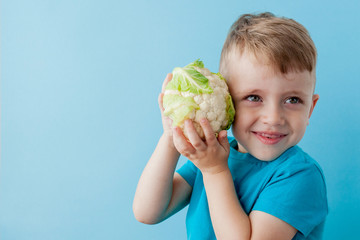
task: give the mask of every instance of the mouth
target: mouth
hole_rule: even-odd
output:
[[[278,143],[288,135],[276,132],[253,132],[255,131],[251,132],[264,144],[269,145],[273,145]]]

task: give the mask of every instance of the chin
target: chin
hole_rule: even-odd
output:
[[[275,151],[277,152],[271,151],[266,151],[260,152],[256,151],[253,153],[249,153],[259,160],[264,161],[270,161],[274,160],[280,156],[284,151]]]

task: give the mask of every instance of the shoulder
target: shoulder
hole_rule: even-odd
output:
[[[325,183],[325,179],[323,171],[318,162],[305,152],[298,146],[293,146],[286,151],[279,157],[278,162],[279,160],[279,165],[276,171],[276,175],[292,177],[291,176],[307,177],[312,176],[319,179],[317,180]]]
[[[287,150],[284,154],[274,161],[275,167],[271,177],[264,187],[258,198],[253,210],[259,210],[270,214],[288,223],[297,229],[305,235],[309,234],[313,228],[323,222],[328,211],[326,185],[323,173],[318,163],[299,147],[295,146]]]

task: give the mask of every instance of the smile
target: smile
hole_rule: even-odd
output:
[[[276,144],[286,137],[288,135],[286,134],[279,133],[273,132],[252,132],[262,143],[268,145],[272,145]]]

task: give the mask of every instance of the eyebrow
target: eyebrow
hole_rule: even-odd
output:
[[[236,94],[244,95],[255,94],[262,93],[263,91],[259,89],[244,89],[237,91]]]
[[[306,97],[310,95],[302,91],[297,91],[295,90],[293,91],[284,92],[287,93],[284,95],[296,95],[305,96]]]
[[[263,92],[263,90],[254,88],[256,89],[246,89],[240,90],[236,92],[235,91],[235,95],[241,96],[255,94],[262,94]],[[307,97],[310,95],[302,91],[292,90],[289,91],[286,91],[282,94],[280,95],[290,95]]]

